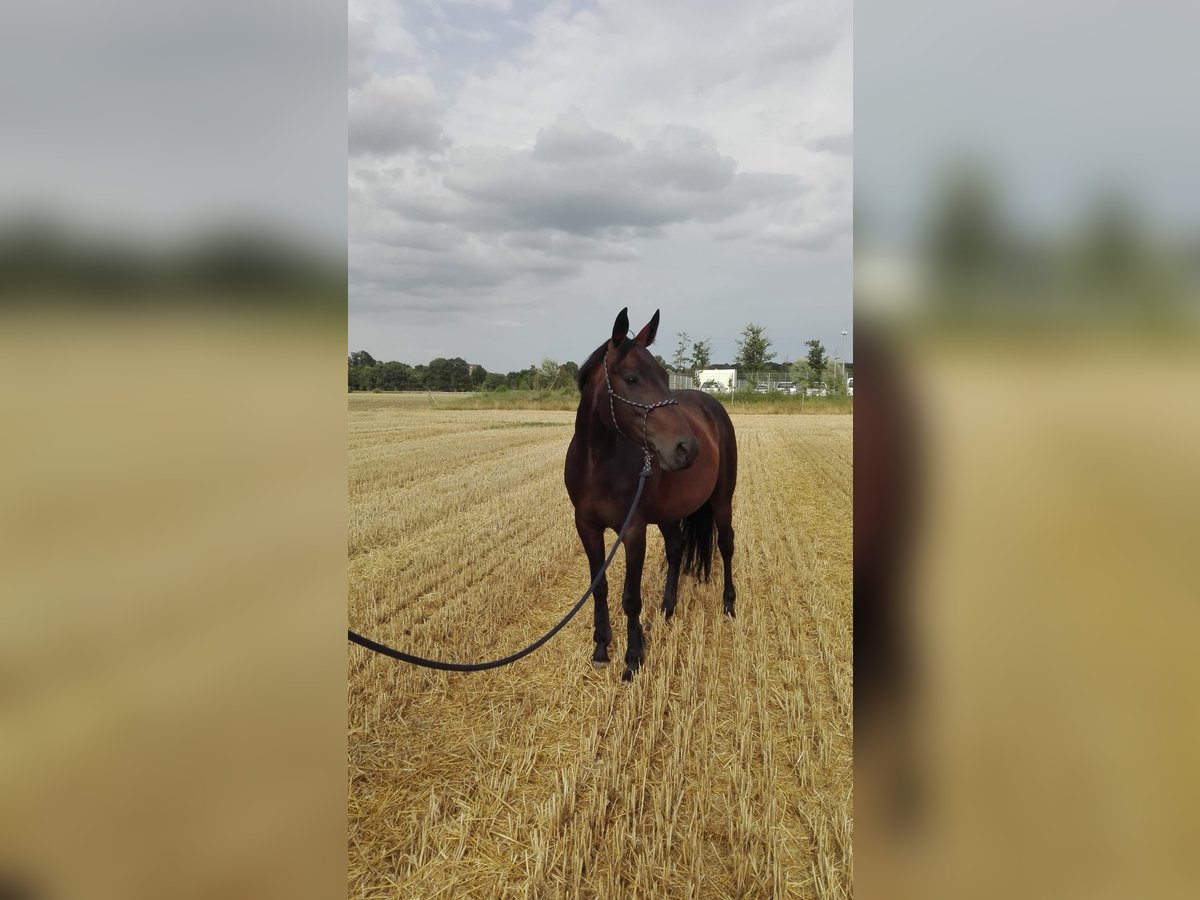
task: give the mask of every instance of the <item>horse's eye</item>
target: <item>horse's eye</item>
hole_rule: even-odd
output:
[[[630,385],[635,385],[639,382],[637,376],[633,375],[630,375],[624,377],[625,382]]]

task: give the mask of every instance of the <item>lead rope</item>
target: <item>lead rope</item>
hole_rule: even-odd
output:
[[[503,658],[483,663],[457,663],[432,660],[404,652],[376,642],[348,629],[348,640],[370,651],[421,667],[444,671],[471,672],[497,668],[514,662],[530,654],[548,641],[556,634],[577,614],[603,577],[614,558],[641,498],[647,479],[652,473],[652,457],[647,451],[642,470],[638,476],[638,485],[628,513],[607,558],[585,592],[563,619],[536,641],[524,649]]]

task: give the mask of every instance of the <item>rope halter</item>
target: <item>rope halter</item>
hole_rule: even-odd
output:
[[[670,405],[677,405],[678,401],[672,398],[667,398],[652,404],[641,403],[616,394],[613,388],[607,364],[607,350],[602,358],[606,384],[610,403],[610,412],[614,426],[618,432],[629,439],[634,441],[620,426],[616,419],[614,399],[639,409],[643,410],[643,429],[642,448],[644,455],[644,464],[643,473],[649,473],[653,457],[653,453],[649,445],[647,431],[649,413],[655,409]]]

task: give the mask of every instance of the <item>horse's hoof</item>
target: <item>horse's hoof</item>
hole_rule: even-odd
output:
[[[626,668],[621,677],[623,682],[631,682],[633,679],[633,670],[629,668]]]
[[[673,607],[667,607],[665,606],[662,608],[664,619],[669,622],[673,616],[675,611]]]
[[[735,611],[733,606],[729,605],[724,608],[724,615],[731,619],[735,619],[736,617]]]
[[[609,660],[605,659],[603,660],[599,660],[593,659],[592,664],[593,668],[598,671],[606,669],[609,665]]]

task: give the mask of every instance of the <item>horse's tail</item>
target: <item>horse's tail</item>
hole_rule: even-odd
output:
[[[684,539],[683,572],[705,582],[709,581],[712,563],[714,538],[716,527],[711,502],[707,502],[683,520],[682,529]]]

